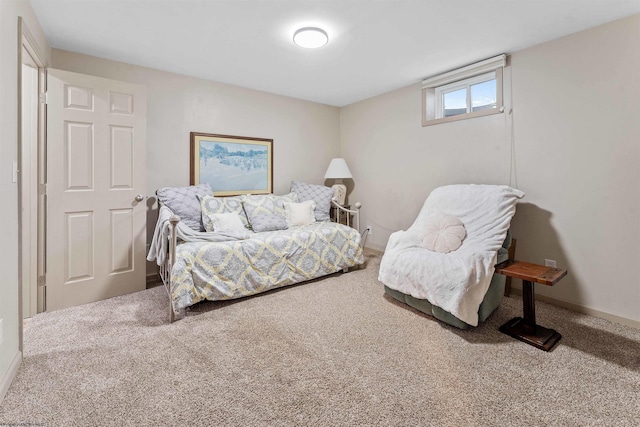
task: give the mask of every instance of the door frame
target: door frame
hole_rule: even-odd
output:
[[[45,274],[45,246],[44,246],[46,219],[45,187],[46,183],[46,109],[46,72],[47,62],[36,41],[22,17],[18,17],[18,86],[18,145],[17,149],[18,161],[18,283],[19,350],[23,352],[23,294],[24,290],[23,275],[23,264],[27,263],[32,266],[32,271],[37,279],[37,312],[43,312],[45,307],[44,288],[40,279]],[[31,212],[31,199],[34,194],[24,194],[21,171],[26,170],[23,166],[31,162],[30,154],[23,152],[23,95],[22,67],[25,60],[25,52],[34,61],[38,68],[38,89],[37,150],[37,165],[36,170],[30,170],[30,178],[33,182],[37,182],[37,213]],[[32,259],[23,259],[23,249],[24,245],[30,248],[37,247],[37,258],[34,263]],[[31,219],[29,224],[23,224],[22,215],[23,209],[28,209]],[[38,230],[35,236],[24,231],[28,228]],[[25,239],[25,235],[31,236]]]

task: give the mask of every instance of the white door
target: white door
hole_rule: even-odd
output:
[[[46,310],[50,311],[104,299],[145,289],[146,197],[146,100],[144,88],[136,85],[53,69],[49,69],[47,95],[47,169]]]

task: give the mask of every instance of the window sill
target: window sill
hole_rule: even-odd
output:
[[[469,119],[479,117],[494,115],[503,113],[504,109],[503,107],[499,108],[494,108],[496,109],[478,111],[470,113],[461,114],[444,118],[425,120],[423,117],[422,125],[423,127],[428,126],[444,123],[446,123]]]

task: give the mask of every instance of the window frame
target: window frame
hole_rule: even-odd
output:
[[[466,112],[458,115],[473,113],[471,87],[475,85],[495,80],[496,82],[496,96],[498,83],[495,70],[469,78],[444,85],[435,88],[435,111],[436,119],[445,118],[444,111],[445,113],[444,97],[446,94],[457,91],[462,89],[466,89]],[[496,99],[496,108],[498,108]]]
[[[422,83],[422,127],[426,126],[498,114],[504,113],[503,86],[503,68],[506,64],[506,55],[501,55],[436,76],[426,79]],[[470,102],[470,87],[475,84],[481,83],[485,81],[493,80],[493,78],[485,78],[491,73],[495,73],[496,87],[496,107],[472,112],[472,106]],[[443,118],[444,112],[443,94],[463,88],[467,88],[467,106],[468,112]]]

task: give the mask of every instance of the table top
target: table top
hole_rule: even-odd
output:
[[[561,269],[515,260],[509,260],[495,266],[495,273],[502,274],[511,277],[551,286],[567,275],[567,270]]]

